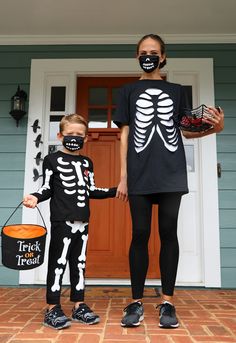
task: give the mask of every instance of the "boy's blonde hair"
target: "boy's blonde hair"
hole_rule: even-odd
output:
[[[62,117],[64,118],[61,119],[59,127],[60,133],[62,133],[64,129],[66,124],[70,123],[74,123],[81,124],[85,126],[85,133],[87,136],[88,130],[88,124],[86,119],[82,116],[78,114],[69,114]]]

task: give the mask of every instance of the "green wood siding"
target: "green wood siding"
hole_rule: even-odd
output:
[[[9,116],[11,96],[15,93],[18,83],[29,95],[30,77],[30,69],[31,59],[64,58],[134,58],[135,52],[135,45],[94,45],[14,46],[0,46],[0,178],[0,190],[1,194],[0,203],[0,227],[7,217],[21,200],[23,195],[23,187],[24,165],[26,142],[26,136],[27,116],[24,117],[17,128],[13,119]],[[236,287],[236,165],[236,44],[196,44],[192,45],[186,44],[178,45],[172,44],[167,46],[167,56],[175,58],[214,58],[215,103],[225,109],[225,130],[217,136],[218,162],[222,164],[222,176],[219,180],[220,231],[221,255],[222,287]],[[18,284],[18,273],[0,266],[0,284]],[[21,217],[21,209],[15,215],[15,220],[19,221]]]

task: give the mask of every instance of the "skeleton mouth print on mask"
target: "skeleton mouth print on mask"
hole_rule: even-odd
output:
[[[70,151],[75,151],[79,150],[83,148],[84,141],[84,137],[78,136],[64,136],[63,141],[62,143],[65,148]]]
[[[141,55],[139,58],[139,63],[141,67],[146,73],[150,73],[156,69],[158,67],[160,58],[156,55]]]

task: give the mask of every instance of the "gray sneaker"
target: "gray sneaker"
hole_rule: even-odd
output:
[[[175,328],[179,327],[178,318],[177,320],[176,314],[175,307],[169,303],[165,303],[158,305],[157,308],[160,308],[159,313],[160,322],[159,323],[159,327],[164,328]]]
[[[124,327],[136,327],[140,325],[140,323],[144,318],[144,310],[142,302],[138,301],[140,302],[134,302],[130,304],[123,310],[124,314],[124,315],[121,321],[121,326]]]
[[[46,311],[43,324],[48,327],[50,327],[54,329],[63,329],[68,327],[71,326],[71,320],[66,316],[61,308],[61,305],[56,305],[50,310],[46,310]]]

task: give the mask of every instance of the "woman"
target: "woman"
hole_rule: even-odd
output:
[[[132,84],[125,85],[121,90],[114,121],[121,130],[120,156],[121,160],[121,177],[117,192],[117,197],[123,200],[129,200],[132,222],[132,240],[129,255],[133,302],[124,309],[124,315],[120,324],[126,327],[139,326],[144,314],[142,300],[146,275],[148,267],[148,241],[150,237],[152,205],[157,203],[159,207],[158,213],[159,231],[161,244],[160,259],[160,265],[162,289],[162,303],[158,306],[160,310],[160,321],[159,326],[165,328],[175,328],[179,326],[173,303],[173,296],[178,263],[179,249],[177,235],[177,226],[178,214],[182,195],[188,193],[186,163],[184,149],[179,124],[184,110],[187,106],[182,86],[162,80],[160,70],[166,63],[165,43],[159,35],[150,34],[143,37],[137,45],[137,57],[143,71],[140,79]],[[224,128],[224,112],[213,107],[208,107],[209,116],[203,120],[209,125],[210,129],[202,132],[192,132],[182,131],[185,138],[196,138],[219,132]]]

